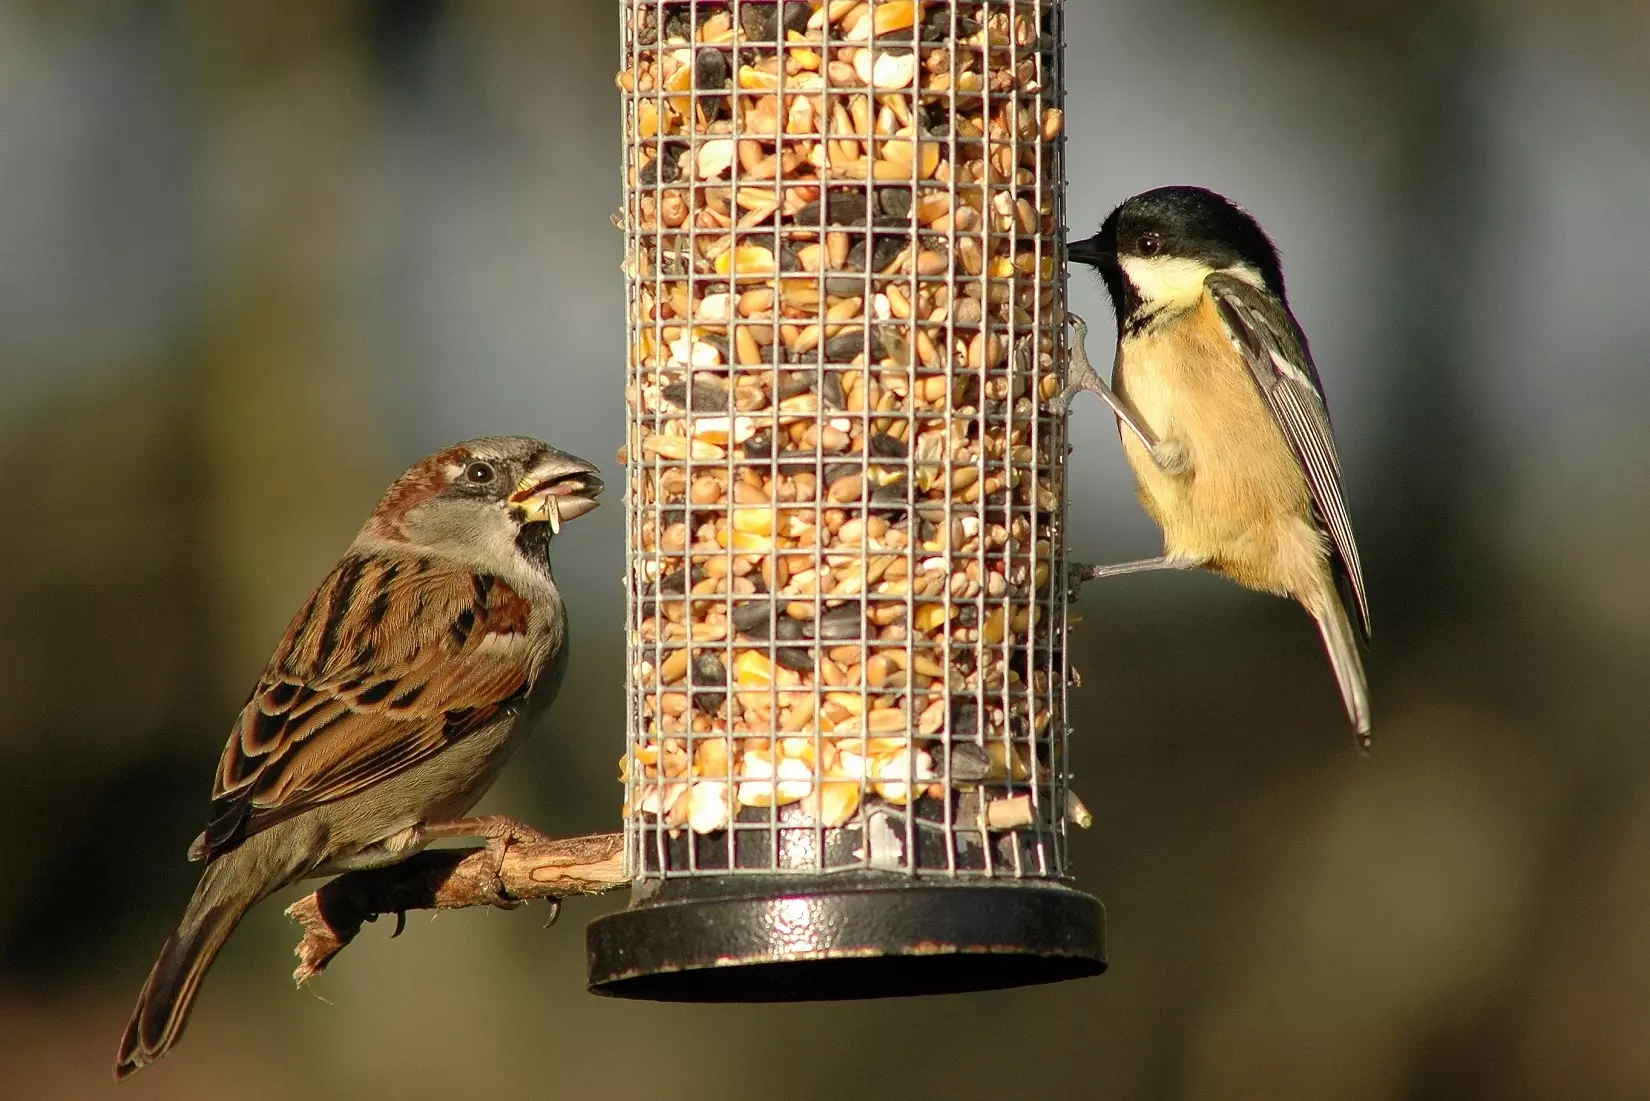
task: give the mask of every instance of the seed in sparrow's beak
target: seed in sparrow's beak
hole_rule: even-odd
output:
[[[547,522],[554,534],[559,534],[562,524],[596,508],[598,504],[595,498],[604,488],[600,480],[592,474],[575,473],[548,480],[525,479],[510,496],[510,503],[520,509],[524,522]]]

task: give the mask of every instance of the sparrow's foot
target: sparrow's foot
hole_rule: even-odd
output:
[[[505,891],[500,872],[509,847],[513,844],[543,844],[553,840],[549,835],[505,815],[488,815],[429,824],[422,829],[427,840],[442,837],[479,837],[485,840],[484,850],[488,857],[488,872],[481,880],[479,888],[487,902],[502,909],[514,909],[524,902]]]

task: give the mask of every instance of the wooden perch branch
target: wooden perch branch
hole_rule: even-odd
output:
[[[519,900],[556,899],[567,896],[600,894],[629,884],[624,875],[622,834],[612,833],[552,840],[546,843],[514,843],[507,848],[495,882],[491,876],[493,858],[482,848],[427,850],[391,867],[343,874],[291,905],[285,912],[302,926],[305,934],[295,950],[300,962],[293,976],[300,986],[316,976],[359,932],[363,924],[383,914],[402,915],[410,909],[445,909],[494,904],[498,900],[489,888],[501,881],[505,894]]]

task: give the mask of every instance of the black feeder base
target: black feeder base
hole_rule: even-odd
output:
[[[1091,896],[1056,883],[1023,880],[939,882],[886,872],[865,871],[816,876],[736,876],[655,880],[640,886],[630,909],[595,920],[587,932],[589,990],[614,997],[677,1002],[774,1002],[862,999],[1002,989],[1093,976],[1105,971],[1103,906]]]

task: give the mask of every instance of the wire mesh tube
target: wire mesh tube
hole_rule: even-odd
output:
[[[860,871],[950,882],[1065,878],[1071,801],[1066,783],[1063,423],[1046,408],[1059,389],[1063,344],[1061,32],[1059,0],[627,0],[621,5],[628,345],[628,729],[623,771],[629,866],[640,888],[672,880]]]

